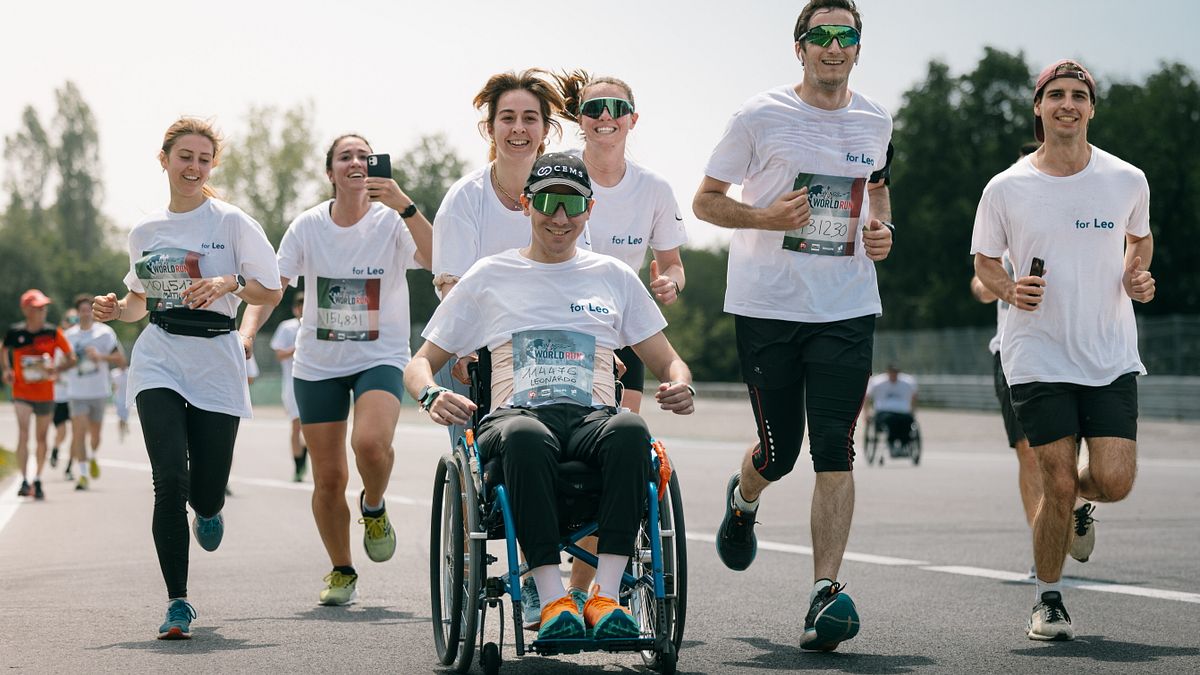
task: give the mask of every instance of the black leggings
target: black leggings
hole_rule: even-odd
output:
[[[191,405],[178,393],[169,389],[160,388],[138,392],[136,400],[147,451],[152,467],[155,497],[152,529],[161,570],[166,584],[169,598],[187,597],[189,538],[186,505],[190,502],[195,512],[204,517],[214,517],[223,507],[239,420],[236,416],[203,410]]]

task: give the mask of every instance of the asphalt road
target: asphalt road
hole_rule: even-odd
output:
[[[1031,643],[1022,633],[1035,597],[1024,573],[1030,567],[1030,545],[1017,494],[1015,460],[1005,446],[999,417],[929,410],[920,414],[926,453],[919,468],[900,462],[856,469],[858,504],[842,579],[863,616],[861,635],[829,655],[804,653],[797,648],[811,575],[807,522],[813,477],[807,464],[767,492],[759,516],[760,556],[748,571],[737,574],[721,566],[711,541],[722,514],[722,487],[754,434],[747,404],[702,400],[697,415],[687,419],[648,413],[652,430],[667,442],[682,482],[689,542],[689,594],[686,637],[678,666],[683,673],[757,673],[819,670],[853,673],[960,672],[1200,672],[1200,485],[1199,424],[1142,423],[1140,474],[1130,499],[1097,509],[1097,550],[1086,566],[1068,561],[1066,602],[1080,637],[1073,643]],[[242,426],[227,505],[225,540],[215,554],[192,545],[191,598],[198,612],[191,641],[165,642],[154,639],[166,602],[150,534],[152,495],[147,462],[138,430],[119,443],[111,413],[102,450],[103,475],[88,492],[76,493],[57,470],[47,469],[45,502],[16,499],[17,482],[0,483],[0,666],[11,672],[437,672],[429,624],[428,525],[433,469],[448,440],[443,430],[406,407],[395,440],[397,459],[387,502],[402,543],[392,561],[374,565],[356,548],[361,600],[349,608],[321,608],[315,601],[329,567],[309,512],[309,484],[292,484],[285,422],[280,410],[267,408]],[[502,673],[643,672],[637,655],[588,654],[569,657],[517,659],[508,646]],[[0,442],[10,447],[16,436],[13,414],[0,413]]]

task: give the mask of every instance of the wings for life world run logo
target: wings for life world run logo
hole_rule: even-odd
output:
[[[808,198],[811,211],[811,219],[808,225],[785,233],[782,247],[787,250],[817,255],[838,256],[853,256],[866,184],[866,178],[838,177],[804,173],[799,173],[795,180],[793,190],[808,187]]]
[[[531,406],[568,399],[590,406],[592,402],[592,386],[594,375],[595,337],[573,331],[553,330],[522,331],[513,335],[513,405]]]
[[[372,341],[379,339],[380,278],[354,279],[333,279],[317,277],[317,339],[331,341]]]
[[[200,268],[201,253],[180,248],[165,248],[142,252],[143,256],[134,263],[135,272],[142,284],[145,291],[148,311],[161,311],[185,306],[180,294],[198,280],[202,278]]]

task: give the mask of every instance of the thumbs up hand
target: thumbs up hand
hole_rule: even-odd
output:
[[[863,233],[863,243],[868,259],[877,262],[886,259],[892,246],[893,239],[891,229],[887,227],[878,219],[871,219],[867,228]]]
[[[652,260],[650,264],[650,289],[659,302],[665,305],[671,304],[677,300],[678,296],[678,286],[675,281],[668,276],[660,273],[659,266],[657,260]]]
[[[1143,262],[1141,256],[1136,256],[1125,268],[1123,276],[1123,286],[1128,296],[1135,301],[1146,303],[1152,300],[1155,294],[1155,281],[1149,270],[1141,269]]]

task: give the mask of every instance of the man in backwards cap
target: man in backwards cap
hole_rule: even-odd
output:
[[[436,385],[432,375],[454,355],[464,356],[485,345],[492,352],[491,411],[477,428],[477,440],[484,458],[500,456],[516,524],[516,536],[530,566],[542,604],[539,638],[584,638],[586,624],[597,638],[636,637],[640,631],[632,616],[618,604],[621,577],[632,551],[650,479],[649,432],[640,416],[616,408],[613,350],[629,345],[662,382],[655,396],[662,408],[681,415],[693,412],[691,373],[661,331],[667,323],[636,274],[617,259],[576,248],[590,211],[592,189],[584,163],[578,157],[556,153],[542,156],[535,163],[520,200],[533,228],[529,246],[482,258],[470,268],[436,310],[423,334],[426,340],[405,371],[405,387],[438,424],[467,424],[476,406],[470,399]],[[604,478],[599,510],[597,589],[581,610],[564,588],[559,573],[559,529],[554,490],[557,462],[575,460],[595,466]]]
[[[1019,311],[1008,311],[1002,331],[1001,358],[1016,413],[1039,463],[1045,491],[1032,528],[1038,598],[1026,634],[1035,640],[1071,640],[1075,632],[1062,600],[1061,574],[1067,551],[1083,562],[1089,557],[1095,539],[1089,502],[1075,508],[1076,498],[1106,503],[1121,500],[1130,492],[1136,471],[1137,375],[1147,372],[1140,361],[1132,301],[1147,302],[1154,298],[1155,282],[1148,270],[1154,249],[1149,223],[1149,189],[1143,171],[1088,143],[1087,127],[1095,112],[1095,80],[1077,61],[1065,60],[1050,65],[1039,74],[1034,93],[1035,132],[1044,145],[1036,152],[991,179],[978,206],[972,242],[976,275],[992,293]],[[1031,272],[1014,280],[1006,274],[999,258],[1007,248],[1018,273]],[[1086,439],[1090,463],[1077,467],[1076,436]],[[1031,268],[1035,257],[1044,261],[1044,273]]]

